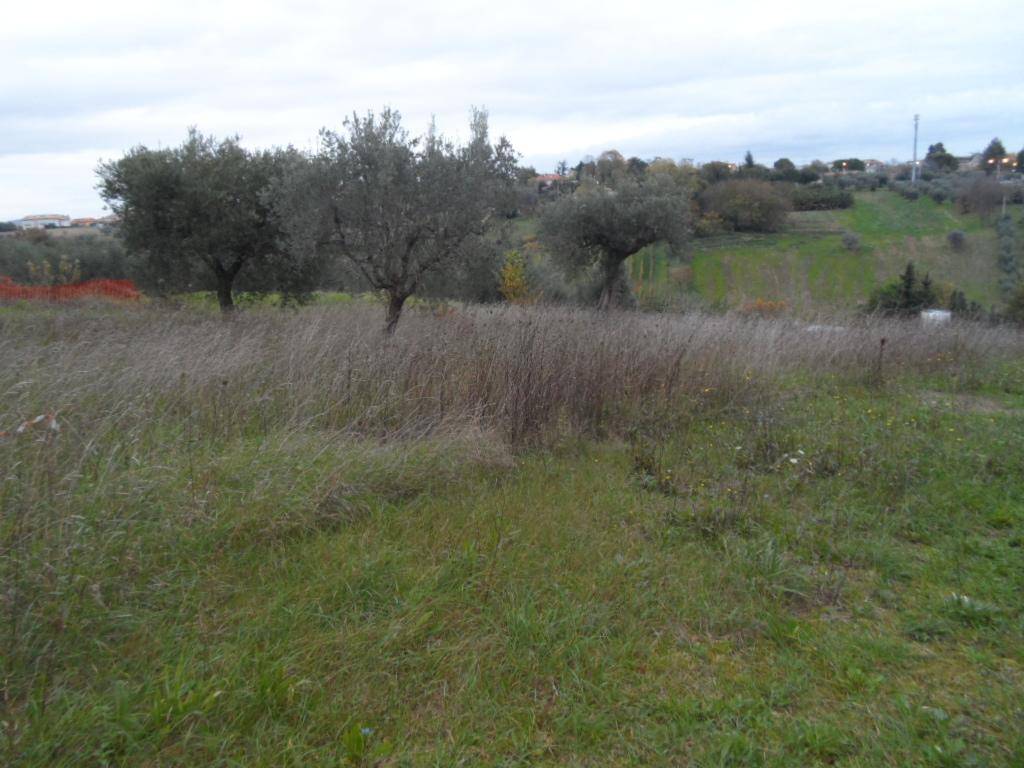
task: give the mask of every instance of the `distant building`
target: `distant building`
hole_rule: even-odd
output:
[[[98,226],[98,219],[90,217],[85,217],[83,218],[76,218],[71,220],[70,226],[74,228],[86,228]]]
[[[71,226],[71,220],[70,216],[61,214],[42,214],[40,215],[29,215],[13,222],[19,229],[40,229],[56,227],[62,228]]]
[[[970,156],[957,157],[959,171],[963,171],[976,170],[981,168],[982,161],[982,157],[981,153],[976,153]]]
[[[864,160],[865,171],[869,173],[878,173],[882,172],[886,169],[887,165],[885,162],[874,159]]]
[[[553,174],[544,174],[536,176],[533,181],[536,185],[538,194],[553,193],[557,193],[562,192],[563,188],[571,184],[574,180],[569,177],[555,173]]]

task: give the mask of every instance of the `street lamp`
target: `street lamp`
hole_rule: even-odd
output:
[[[1001,175],[1001,170],[1004,165],[1008,165],[1012,162],[1010,156],[1005,156],[998,160],[995,158],[989,158],[988,164],[996,169],[996,178],[998,181]],[[1016,165],[1015,161],[1011,167],[1011,168]]]

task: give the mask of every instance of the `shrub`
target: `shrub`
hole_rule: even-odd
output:
[[[937,299],[931,278],[927,273],[923,279],[917,278],[913,262],[909,262],[903,274],[896,280],[873,291],[866,306],[868,312],[891,316],[915,316],[922,310],[935,306]]]
[[[107,236],[90,234],[79,236],[56,237],[43,230],[30,230],[0,239],[0,274],[22,283],[45,283],[60,282],[59,275],[69,276],[63,282],[96,279],[123,279],[133,276],[130,262],[120,242]]]
[[[725,181],[708,188],[702,195],[702,206],[706,212],[716,214],[732,229],[737,231],[756,232],[777,232],[784,228],[787,214],[790,208],[789,201],[768,182],[747,179]]]
[[[806,186],[797,187],[792,190],[791,197],[793,209],[800,211],[845,209],[854,206],[854,197],[851,192],[832,185]]]
[[[841,175],[836,178],[834,183],[844,189],[875,190],[879,187],[879,178],[874,174],[856,174],[854,175]]]
[[[957,196],[957,203],[961,212],[968,213],[975,213],[984,218],[989,217],[1001,202],[1003,195],[1003,190],[1000,184],[993,179],[981,175],[961,189]]]
[[[966,246],[966,234],[960,230],[953,230],[947,236],[947,242],[952,249],[959,252],[964,250]]]
[[[860,237],[855,233],[848,231],[844,231],[841,238],[843,246],[849,251],[859,251],[861,244]]]
[[[919,189],[904,180],[897,180],[889,185],[890,189],[908,200],[916,200],[919,196]]]
[[[722,217],[716,213],[707,213],[701,217],[695,225],[694,234],[698,237],[707,237],[720,234],[727,229],[726,224]]]
[[[799,175],[797,181],[801,184],[810,184],[819,181],[821,177],[820,174],[808,168],[804,168],[799,171]]]
[[[529,291],[527,285],[525,263],[521,254],[516,250],[511,250],[506,254],[504,264],[501,270],[500,292],[505,300],[511,303],[526,303],[529,298]]]
[[[567,279],[565,273],[548,259],[525,259],[526,281],[531,290],[533,301],[549,303],[572,303],[578,300],[577,290]]]

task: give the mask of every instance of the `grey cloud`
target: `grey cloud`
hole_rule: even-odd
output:
[[[922,112],[922,142],[941,140],[956,153],[977,149],[996,133],[1011,147],[1024,142],[1024,87],[1018,81],[1023,62],[1015,3],[908,2],[897,4],[864,0],[848,8],[817,2],[722,2],[700,8],[636,0],[630,4],[599,5],[587,2],[532,2],[490,8],[465,0],[436,4],[303,2],[284,4],[184,1],[179,4],[107,0],[97,8],[57,1],[48,28],[39,28],[29,7],[17,7],[0,32],[0,218],[21,215],[35,206],[86,214],[99,210],[88,157],[113,156],[131,146],[177,143],[189,124],[217,134],[239,133],[250,143],[311,145],[321,125],[337,127],[349,113],[389,104],[402,110],[412,131],[424,128],[432,113],[448,133],[463,131],[470,104],[489,106],[495,132],[506,132],[528,162],[543,168],[612,146],[630,155],[737,159],[748,147],[763,162],[785,154],[798,161],[846,155],[907,157],[911,114]],[[990,19],[1004,19],[997,35]],[[45,171],[32,170],[44,156]]]

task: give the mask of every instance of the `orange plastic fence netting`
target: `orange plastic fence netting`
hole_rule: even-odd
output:
[[[132,301],[138,300],[142,297],[140,292],[131,280],[96,279],[70,285],[22,285],[14,283],[10,278],[0,276],[0,301],[25,300],[65,302],[86,298],[101,298]]]

